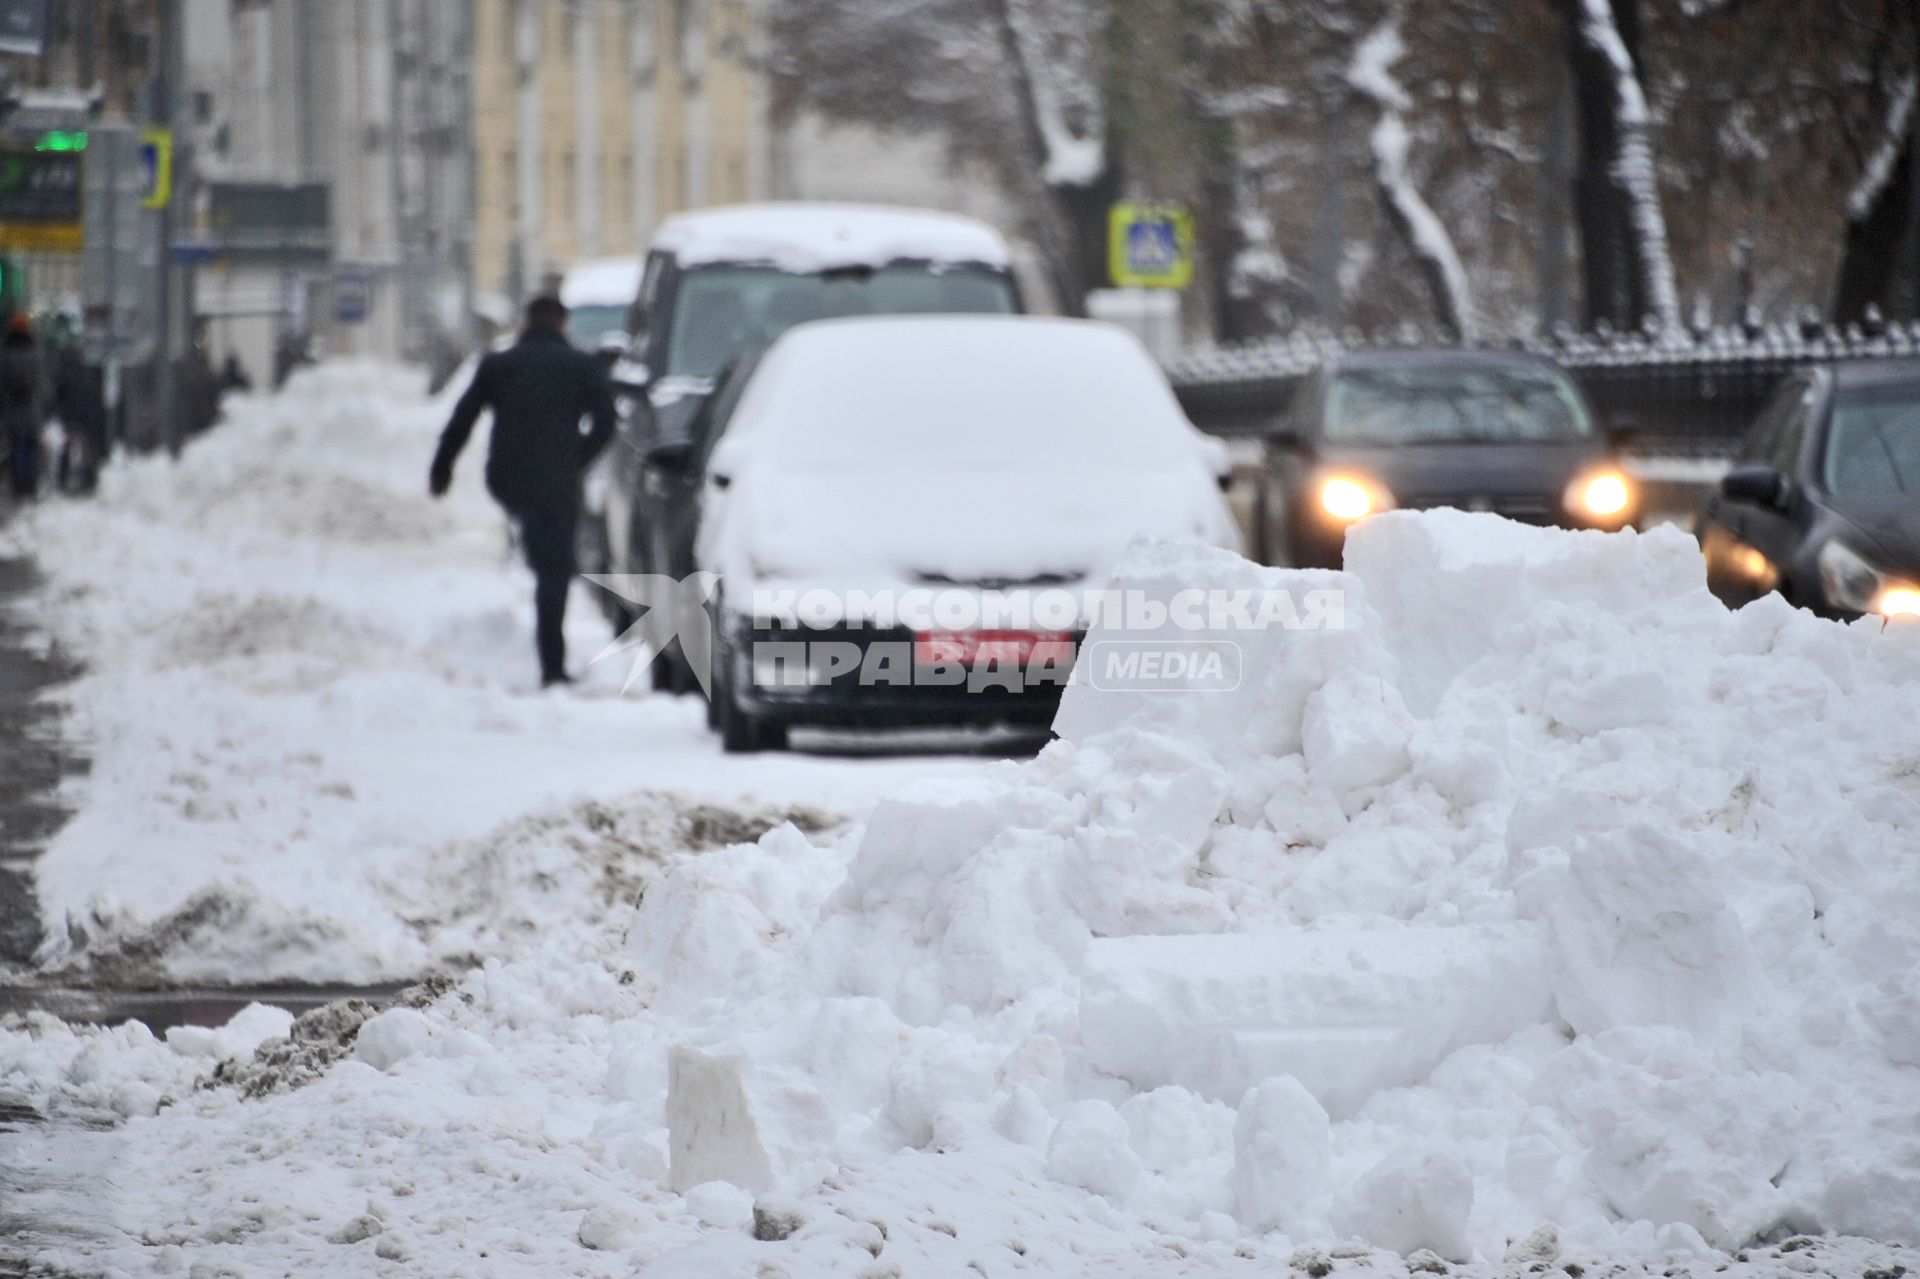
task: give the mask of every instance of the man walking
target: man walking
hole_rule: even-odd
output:
[[[430,472],[429,491],[436,498],[448,491],[455,462],[483,408],[493,410],[493,428],[485,475],[488,489],[517,525],[527,561],[536,576],[536,637],[543,687],[567,682],[562,625],[570,580],[575,571],[575,543],[582,473],[609,441],[616,423],[609,382],[593,357],[572,347],[566,339],[567,310],[557,298],[542,295],[528,303],[522,335],[512,348],[484,356],[444,431]],[[591,418],[590,430],[581,433],[582,418]]]

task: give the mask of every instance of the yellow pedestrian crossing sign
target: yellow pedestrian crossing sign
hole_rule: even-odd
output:
[[[152,209],[163,208],[169,203],[171,189],[173,144],[171,130],[163,128],[150,128],[142,131],[137,153],[140,170],[141,207]]]
[[[1195,236],[1192,215],[1185,206],[1171,203],[1121,202],[1111,208],[1109,227],[1109,272],[1114,286],[1182,289],[1192,281]]]

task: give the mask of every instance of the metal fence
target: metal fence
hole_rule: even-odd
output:
[[[1630,433],[1639,451],[1671,455],[1728,456],[1782,377],[1797,367],[1839,360],[1920,358],[1920,322],[1841,329],[1814,324],[1691,331],[1650,337],[1642,334],[1563,334],[1513,345],[1558,363],[1580,382],[1608,426]],[[1196,426],[1224,437],[1262,434],[1283,414],[1299,381],[1326,359],[1347,350],[1419,346],[1414,334],[1379,340],[1320,334],[1190,352],[1171,364],[1167,370],[1179,400]]]

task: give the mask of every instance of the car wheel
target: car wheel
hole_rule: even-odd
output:
[[[740,706],[731,689],[717,690],[715,702],[718,711],[719,727],[723,751],[733,754],[785,749],[787,743],[786,726],[755,715]]]

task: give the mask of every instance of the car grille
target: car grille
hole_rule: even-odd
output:
[[[1400,503],[1404,509],[1424,510],[1449,508],[1462,510],[1491,512],[1518,522],[1539,525],[1550,525],[1557,522],[1558,510],[1554,503],[1537,498],[1526,496],[1445,495],[1412,497]]]

